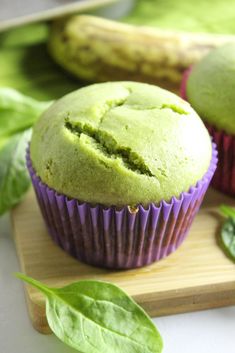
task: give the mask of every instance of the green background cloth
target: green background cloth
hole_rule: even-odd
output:
[[[123,21],[134,24],[154,26],[163,29],[167,29],[184,31],[189,32],[203,32],[227,34],[235,34],[235,0],[136,0],[136,4],[133,10]]]

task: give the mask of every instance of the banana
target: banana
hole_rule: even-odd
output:
[[[195,34],[160,30],[147,27],[130,25],[93,16],[79,15],[68,18],[59,20],[53,23],[49,39],[49,50],[54,60],[64,68],[77,77],[89,81],[96,81],[130,80],[146,82],[160,85],[165,88],[170,88],[177,91],[184,70],[201,59],[208,51],[222,44],[235,41],[235,36],[229,35]]]

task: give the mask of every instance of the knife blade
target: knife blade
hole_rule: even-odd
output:
[[[82,11],[90,10],[96,8],[100,7],[117,2],[119,0],[39,0],[0,0],[0,31],[19,25],[37,21],[42,20],[47,20],[52,18],[75,13]]]

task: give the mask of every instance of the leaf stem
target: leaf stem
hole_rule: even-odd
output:
[[[22,273],[15,273],[15,277],[22,280],[27,283],[31,285],[36,288],[45,295],[47,296],[52,293],[52,292],[49,287],[48,287],[40,282]]]

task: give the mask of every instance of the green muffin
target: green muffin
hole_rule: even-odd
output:
[[[51,238],[67,252],[79,260],[91,265],[115,269],[126,269],[144,266],[161,259],[175,251],[185,238],[202,201],[216,167],[216,154],[207,131],[199,117],[187,102],[173,94],[155,86],[133,82],[112,82],[92,85],[73,92],[54,103],[41,117],[34,127],[30,149],[27,154],[27,163],[42,214]]]
[[[158,87],[142,83],[126,82],[113,82],[92,85],[78,90],[65,96],[52,105],[42,116],[34,127],[30,149],[32,164],[37,174],[44,183],[58,192],[69,197],[94,204],[113,205],[117,206],[158,203],[162,200],[169,201],[173,196],[178,197],[201,179],[208,169],[212,155],[211,141],[209,135],[202,122],[190,105],[175,95]]]
[[[223,192],[235,196],[235,43],[229,43],[212,51],[190,70],[185,75],[182,85],[182,92],[193,107],[205,122],[209,132],[217,146],[218,150],[219,163],[212,182],[212,186]]]
[[[235,134],[235,43],[230,43],[214,50],[197,64],[193,68],[187,81],[186,91],[187,99],[193,107],[198,113],[202,119],[218,128],[223,130],[230,134]]]

